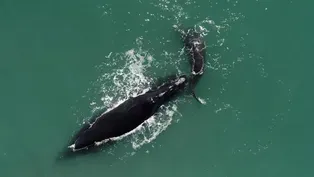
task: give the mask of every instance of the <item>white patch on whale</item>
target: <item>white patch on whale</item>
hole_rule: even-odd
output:
[[[163,92],[159,94],[159,97],[161,97],[167,92]]]
[[[178,79],[175,84],[178,85],[183,83],[183,81],[184,83],[186,79],[182,77],[183,78]]]

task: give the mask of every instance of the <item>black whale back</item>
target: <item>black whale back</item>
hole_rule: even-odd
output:
[[[203,38],[200,33],[196,32],[194,28],[190,28],[192,29],[187,30],[183,37],[186,52],[190,59],[191,68],[192,72],[198,74],[202,74],[202,73],[204,69],[204,65],[206,53],[206,47]]]
[[[155,89],[138,96],[130,98],[121,104],[109,111],[103,114],[96,119],[89,128],[86,129],[79,134],[74,142],[74,149],[79,149],[91,146],[96,142],[120,136],[133,130],[158,111],[159,107],[163,104],[169,101],[182,90],[185,86],[187,81],[187,76],[183,75],[173,80],[168,81]]]

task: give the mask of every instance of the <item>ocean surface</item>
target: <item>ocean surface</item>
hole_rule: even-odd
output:
[[[313,139],[314,83],[313,61],[314,31],[312,7],[314,3],[310,1],[238,0],[133,0],[126,1],[102,0],[41,0],[0,0],[0,104],[1,108],[0,125],[0,177],[7,177],[172,177],[313,177],[314,143]],[[162,107],[158,113],[149,119],[145,125],[141,126],[132,134],[120,140],[114,145],[95,153],[91,153],[60,159],[60,153],[67,145],[73,133],[79,129],[84,121],[105,109],[112,107],[123,100],[138,93],[159,78],[174,74],[190,74],[190,67],[188,59],[182,52],[183,44],[174,28],[179,25],[186,27],[194,26],[202,32],[207,45],[206,66],[204,75],[196,87],[195,92],[207,104],[201,105],[189,94],[185,94]]]

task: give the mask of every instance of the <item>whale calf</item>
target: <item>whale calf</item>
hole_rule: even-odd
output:
[[[190,86],[191,84],[192,93],[195,99],[199,102],[203,104],[196,96],[194,90],[195,87],[197,83],[203,74],[204,72],[205,61],[206,51],[206,47],[205,42],[203,38],[200,33],[195,30],[195,28],[188,28],[186,29],[177,29],[178,32],[180,32],[182,40],[183,41],[185,50],[190,60],[191,67]]]
[[[126,134],[130,132],[136,128],[157,112],[161,105],[168,102],[184,89],[187,83],[187,76],[181,75],[165,82],[157,87],[135,97],[131,97],[116,107],[104,113],[92,120],[88,126],[82,127],[75,137],[72,145],[68,146],[72,151],[76,151],[89,148],[100,142],[110,141],[111,138],[115,138]]]

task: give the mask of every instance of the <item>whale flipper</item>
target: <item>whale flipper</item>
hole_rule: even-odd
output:
[[[201,76],[202,75],[193,75],[193,73],[190,77],[189,81],[190,80],[189,84],[190,82],[190,88],[192,95],[199,103],[204,104],[205,104],[205,101],[202,100],[196,96],[195,91],[195,87]]]

